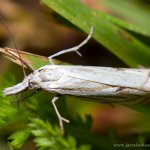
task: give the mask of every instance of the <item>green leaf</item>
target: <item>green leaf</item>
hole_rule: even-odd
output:
[[[75,138],[71,136],[63,137],[60,132],[60,129],[57,127],[52,127],[52,125],[48,122],[44,122],[43,120],[39,119],[32,118],[32,120],[30,124],[29,123],[30,130],[31,128],[31,133],[35,136],[34,141],[39,149],[40,150],[45,150],[49,149],[56,150],[60,149],[63,150],[67,150],[71,149],[72,150],[90,150],[89,146],[87,145],[80,145],[82,146],[78,148],[77,145]],[[88,146],[88,149],[84,149],[87,148]]]
[[[21,148],[22,144],[23,145],[30,135],[30,133],[29,129],[25,129],[27,130],[18,131],[12,134],[9,138],[9,140],[12,140],[10,144],[12,147],[17,148]]]
[[[108,9],[107,13],[112,14],[114,16],[116,16],[123,20],[131,23],[135,25],[137,25],[147,31],[148,34],[150,34],[150,27],[149,29],[150,21],[149,17],[150,15],[150,5],[145,2],[147,1],[137,0],[127,0],[123,1],[117,0],[106,0],[104,1],[97,1],[98,5],[105,8],[107,11]]]
[[[2,127],[11,122],[15,120],[16,120],[16,118],[12,118],[15,114],[16,116],[16,109],[12,107],[9,101],[7,100],[0,100],[0,127]]]
[[[148,33],[139,27],[120,20],[107,14],[101,12],[94,9],[91,9],[81,2],[82,1],[76,0],[67,0],[63,1],[57,0],[42,0],[43,4],[44,3],[49,7],[54,10],[65,18],[69,20],[69,21],[83,30],[87,33],[88,33],[91,26],[94,26],[94,29],[93,38],[103,45],[110,51],[117,56],[123,61],[127,64],[132,67],[145,66],[149,66],[150,64],[150,51],[149,46],[146,45],[134,35],[133,36],[132,32],[137,33],[141,36],[143,36],[144,32],[146,36],[150,34]]]
[[[3,94],[3,90],[1,90],[0,93],[0,127],[2,127],[7,125],[17,120],[17,119],[18,118],[14,117],[17,113],[17,109],[14,107],[12,107],[10,100],[11,99],[7,97],[6,99],[6,97],[4,98]],[[0,84],[0,89],[4,89],[2,88],[7,85],[8,87],[9,83],[8,81],[7,81],[3,78],[0,80],[4,82],[0,82],[3,84]]]

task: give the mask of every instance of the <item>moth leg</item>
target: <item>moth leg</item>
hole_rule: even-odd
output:
[[[69,123],[69,120],[65,118],[62,117],[59,112],[55,103],[59,98],[60,97],[55,96],[52,100],[52,104],[56,113],[58,118],[61,131],[62,135],[64,134],[64,130],[63,121]]]
[[[90,29],[90,30],[89,34],[85,40],[78,45],[74,47],[67,49],[61,51],[56,53],[57,54],[54,54],[48,57],[49,61],[51,65],[54,65],[52,58],[53,58],[60,55],[71,52],[75,52],[80,56],[82,56],[82,54],[78,51],[81,47],[87,43],[92,36],[93,32],[93,25]]]
[[[21,96],[18,98],[10,102],[15,102],[22,101],[32,96],[41,91],[41,89],[38,89],[34,91],[28,95],[24,97],[21,97]]]

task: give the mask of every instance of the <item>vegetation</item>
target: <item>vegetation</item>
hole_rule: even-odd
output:
[[[54,150],[86,150],[111,149],[123,147],[140,149],[145,149],[150,146],[150,124],[149,117],[150,111],[149,102],[145,102],[141,104],[127,104],[123,106],[119,105],[112,106],[108,104],[99,104],[91,102],[87,102],[73,97],[62,96],[57,105],[62,115],[66,118],[70,120],[70,124],[65,124],[65,136],[62,136],[59,127],[57,118],[53,108],[50,102],[54,95],[43,91],[38,92],[35,96],[28,97],[33,91],[26,91],[18,96],[4,97],[2,91],[5,88],[14,85],[22,80],[24,76],[17,76],[22,73],[21,66],[12,64],[7,65],[9,61],[5,60],[1,65],[0,88],[0,149],[7,150],[23,149]],[[95,53],[96,46],[92,43],[98,42],[100,46],[99,49],[103,57],[103,52],[110,56],[102,58],[99,54],[98,64],[103,64],[103,60],[105,60],[104,64],[111,66],[127,67],[140,67],[144,68],[150,66],[150,18],[150,3],[145,0],[127,0],[123,1],[117,0],[107,0],[103,1],[97,0],[89,0],[85,1],[81,0],[41,0],[41,6],[43,14],[36,17],[37,13],[28,18],[27,22],[24,22],[23,17],[29,14],[22,13],[20,9],[13,9],[14,14],[18,14],[17,19],[23,21],[22,34],[17,30],[20,24],[14,29],[11,22],[6,20],[6,23],[11,31],[14,30],[13,35],[17,44],[22,49],[37,49],[39,45],[39,51],[30,51],[42,55],[46,55],[42,57],[35,55],[31,55],[26,53],[22,54],[23,59],[29,63],[35,70],[48,63],[46,56],[54,52],[45,51],[50,49],[47,45],[58,43],[54,46],[57,51],[64,43],[61,40],[66,37],[58,38],[60,30],[63,35],[67,34],[73,38],[76,39],[77,35],[73,31],[84,32],[88,34],[90,27],[94,26],[94,32],[92,37],[95,41],[89,42],[85,47],[88,51],[90,56]],[[72,54],[63,61],[54,60],[56,64],[60,64],[69,62],[69,57],[73,58]],[[2,43],[7,47],[12,44],[9,39]],[[42,18],[35,27],[34,18]],[[28,35],[33,36],[30,40],[26,39]],[[49,22],[53,22],[51,28],[49,26]],[[71,37],[66,40],[69,44]],[[32,12],[28,7],[27,12]],[[47,22],[45,23],[43,18],[46,18]],[[21,97],[24,100],[18,101]],[[7,17],[11,20],[11,15]],[[4,33],[0,31],[0,36]],[[85,65],[94,65],[88,63]],[[50,28],[45,30],[44,27]],[[19,40],[23,38],[23,42]],[[26,100],[22,97],[27,97]],[[1,40],[3,42],[5,38]],[[3,66],[6,66],[5,70]],[[52,34],[50,38],[50,33]],[[74,60],[76,61],[76,56]]]

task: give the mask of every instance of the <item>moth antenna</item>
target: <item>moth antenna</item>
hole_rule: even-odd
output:
[[[25,77],[26,77],[25,66],[24,68],[23,61],[19,52],[19,49],[18,49],[15,41],[11,32],[7,26],[6,23],[5,19],[0,11],[0,18],[2,22],[2,23],[4,26],[4,27],[6,30],[13,43],[14,46],[17,51],[19,58],[19,59],[21,63],[24,76]]]

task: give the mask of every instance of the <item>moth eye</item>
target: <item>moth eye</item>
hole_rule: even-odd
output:
[[[29,89],[35,89],[36,87],[36,83],[34,82],[29,82]]]

